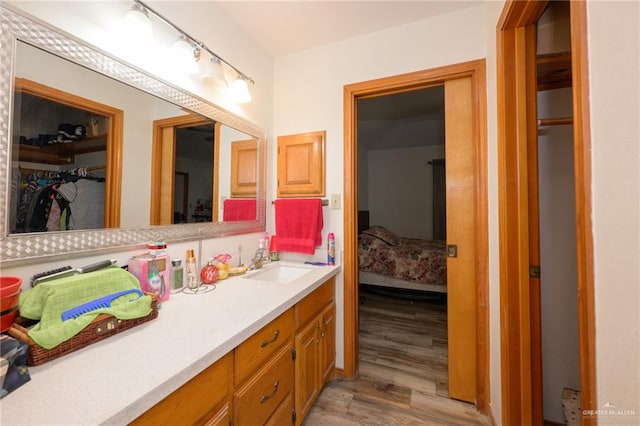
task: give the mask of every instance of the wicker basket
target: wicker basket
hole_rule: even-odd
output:
[[[153,297],[151,305],[152,310],[147,316],[128,320],[120,320],[108,314],[100,314],[86,327],[80,332],[70,339],[51,349],[45,349],[33,341],[27,334],[28,330],[17,320],[7,332],[11,336],[29,345],[27,361],[27,366],[37,366],[102,340],[156,318],[158,315],[157,296],[149,294]]]

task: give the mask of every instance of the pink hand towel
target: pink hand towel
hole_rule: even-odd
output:
[[[224,199],[223,217],[223,221],[227,222],[230,221],[256,220],[256,199]]]
[[[317,198],[310,199],[279,199],[275,200],[275,215],[277,242],[278,251],[303,253],[306,254],[314,254],[317,246],[321,245],[322,241],[321,233],[323,226],[322,200]]]

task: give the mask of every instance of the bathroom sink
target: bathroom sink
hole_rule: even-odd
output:
[[[296,280],[312,270],[312,268],[303,266],[278,264],[276,265],[269,265],[260,270],[252,272],[244,276],[245,279],[251,279],[259,281],[286,283]]]

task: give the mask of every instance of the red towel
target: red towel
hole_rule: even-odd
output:
[[[230,221],[256,220],[257,208],[255,199],[224,199],[223,216],[223,221],[227,222]]]
[[[275,200],[275,219],[278,251],[303,253],[308,254],[314,254],[317,246],[321,245],[322,241],[321,233],[323,226],[322,200],[317,198],[311,199],[279,199]]]

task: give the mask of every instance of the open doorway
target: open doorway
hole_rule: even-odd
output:
[[[345,377],[355,377],[358,373],[359,344],[358,339],[359,301],[358,251],[357,242],[358,186],[357,103],[359,99],[396,93],[409,92],[436,86],[445,85],[447,130],[452,136],[446,140],[458,157],[461,167],[449,167],[453,178],[465,180],[462,186],[473,193],[470,197],[466,191],[457,192],[468,203],[465,208],[452,209],[463,213],[447,226],[456,224],[455,231],[464,233],[465,237],[446,236],[461,244],[458,257],[450,256],[447,262],[465,267],[447,267],[447,274],[455,270],[461,274],[447,279],[448,300],[455,300],[454,304],[447,307],[449,316],[454,313],[455,321],[449,321],[449,394],[451,395],[452,383],[459,383],[461,387],[453,386],[463,400],[475,402],[479,410],[486,413],[488,409],[488,384],[487,235],[486,191],[486,147],[485,74],[484,59],[450,66],[345,86],[345,252],[344,259]],[[455,337],[451,338],[452,323]],[[456,335],[466,331],[467,336]],[[451,367],[454,358],[456,367]],[[451,298],[452,289],[456,296]]]
[[[360,374],[372,378],[380,376],[392,377],[411,390],[444,397],[448,397],[447,342],[446,254],[445,112],[444,84],[412,91],[365,98],[357,100],[359,292],[360,342]]]
[[[501,107],[498,118],[500,217],[501,322],[503,331],[501,336],[502,382],[502,421],[506,424],[543,424],[542,366],[540,318],[540,275],[534,266],[539,265],[538,246],[537,163],[530,160],[537,155],[538,121],[536,75],[542,62],[536,56],[536,35],[538,22],[549,2],[515,2],[505,5],[498,27],[498,103]],[[573,182],[575,194],[575,226],[577,294],[578,347],[580,371],[580,410],[588,411],[596,408],[595,381],[595,330],[593,270],[593,245],[591,215],[588,61],[586,38],[586,5],[582,2],[569,2],[570,22],[570,66],[573,136]],[[593,416],[581,418],[583,424],[597,423],[597,419]]]

